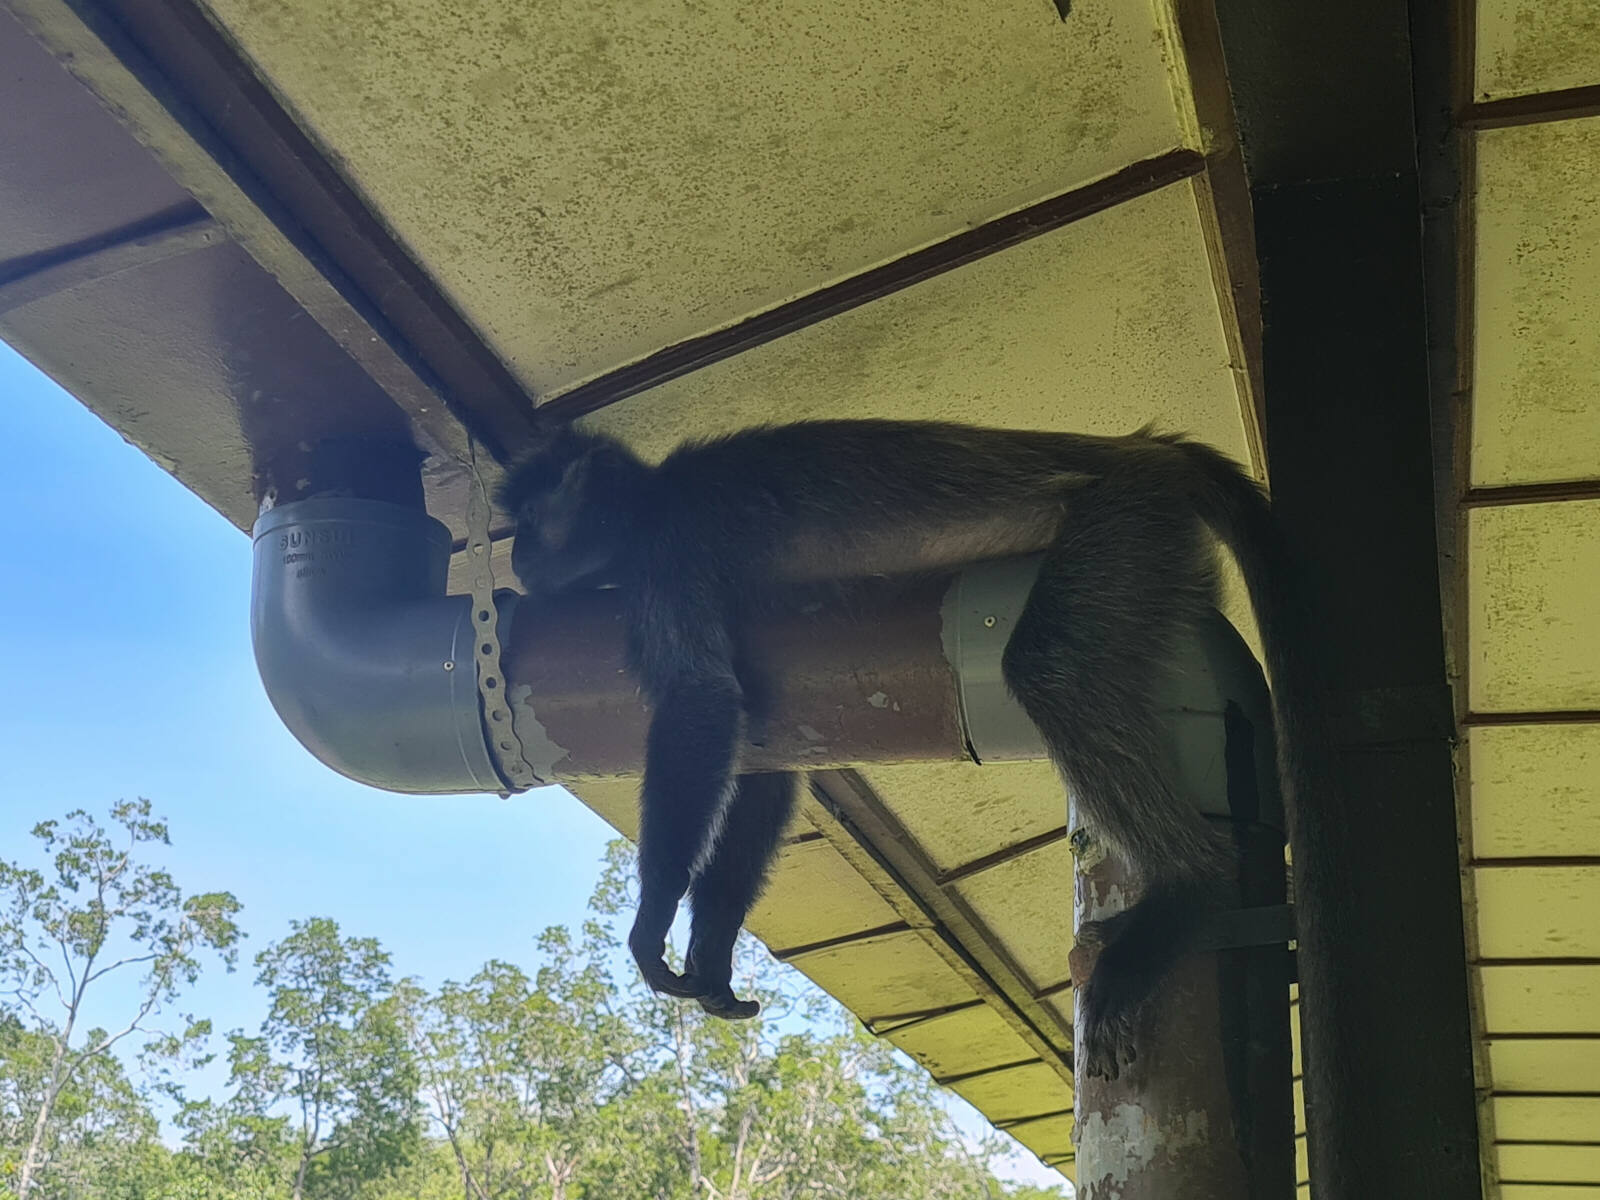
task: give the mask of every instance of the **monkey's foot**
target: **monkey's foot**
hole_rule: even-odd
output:
[[[629,935],[629,948],[646,983],[655,992],[682,998],[696,999],[703,989],[690,973],[680,974],[671,970],[664,960],[665,938],[653,938],[641,933],[637,926]]]
[[[681,975],[673,971],[661,960],[657,960],[653,963],[640,963],[640,969],[646,983],[655,992],[680,998],[697,999],[701,990],[700,986],[691,976]]]
[[[1138,1018],[1149,998],[1153,981],[1136,956],[1129,954],[1127,940],[1120,936],[1126,926],[1126,912],[1104,921],[1085,923],[1079,930],[1079,943],[1073,954],[1086,950],[1091,962],[1086,979],[1079,985],[1084,1065],[1088,1076],[1114,1080],[1137,1058],[1135,1035]]]
[[[752,1018],[759,1014],[762,1006],[758,1000],[739,1000],[729,988],[723,988],[715,992],[696,997],[703,1010],[709,1015],[728,1020],[744,1020]]]
[[[1081,1047],[1085,1072],[1090,1078],[1117,1079],[1123,1070],[1131,1067],[1138,1056],[1134,1036],[1134,1022],[1130,1013],[1113,1011],[1100,995],[1102,990],[1091,983],[1086,989],[1082,999],[1083,1008],[1081,1036]]]

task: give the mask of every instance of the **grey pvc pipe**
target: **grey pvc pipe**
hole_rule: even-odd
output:
[[[486,743],[475,676],[470,598],[444,594],[452,540],[445,526],[420,511],[380,501],[340,498],[299,501],[266,511],[255,524],[251,627],[256,660],[269,699],[289,730],[320,761],[349,778],[391,791],[424,794],[503,791]]]
[[[255,525],[252,633],[258,667],[270,701],[293,734],[322,762],[352,779],[394,792],[431,794],[505,791],[487,743],[476,677],[470,597],[445,595],[451,540],[443,524],[405,505],[363,499],[323,498],[287,503],[264,513]],[[920,590],[856,618],[848,612],[801,619],[813,623],[769,631],[775,670],[807,736],[791,747],[782,720],[768,746],[749,755],[763,769],[945,757],[990,762],[1046,757],[1037,732],[1003,685],[1000,658],[1039,567],[1037,557],[975,564],[923,597]],[[547,779],[640,770],[647,711],[621,664],[621,610],[614,596],[598,595],[569,605],[501,604],[503,670],[519,733]],[[1228,722],[1243,717],[1254,730],[1263,822],[1281,825],[1281,802],[1275,790],[1269,701],[1259,667],[1233,628],[1218,615],[1181,648],[1157,704],[1167,716],[1169,766],[1201,811],[1226,814]],[[852,708],[850,686],[869,692]],[[875,672],[895,681],[875,691]]]
[[[1162,747],[1170,777],[1178,781],[1180,791],[1204,814],[1223,817],[1233,814],[1226,757],[1246,728],[1258,787],[1259,821],[1284,829],[1283,801],[1278,785],[1270,696],[1261,668],[1237,630],[1219,613],[1212,613],[1193,635],[1181,640],[1155,698],[1167,735]],[[1048,756],[1037,730],[1006,688],[1001,673],[1001,657],[1039,570],[1041,555],[976,564],[955,577],[942,608],[946,652],[955,667],[961,706],[961,722],[974,758],[980,763],[1042,759]]]

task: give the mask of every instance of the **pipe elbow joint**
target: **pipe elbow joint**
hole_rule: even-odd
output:
[[[343,498],[296,501],[265,512],[255,524],[251,627],[257,666],[271,704],[290,731],[320,761],[346,777],[389,791],[418,794],[506,791],[487,744],[477,684],[470,597],[445,595],[451,540],[447,528],[424,512],[388,502]]]

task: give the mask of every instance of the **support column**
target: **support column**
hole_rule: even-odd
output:
[[[1433,501],[1428,327],[1413,91],[1415,81],[1408,21],[1430,6],[1381,0],[1265,5],[1249,0],[1216,0],[1227,70],[1249,174],[1262,293],[1267,447],[1276,511],[1298,549],[1316,600],[1338,758],[1336,804],[1304,812],[1293,834],[1311,1182],[1317,1200],[1355,1200],[1378,1196],[1479,1200],[1480,1184],[1452,766],[1452,710],[1446,681]],[[1446,30],[1424,21],[1432,55]]]

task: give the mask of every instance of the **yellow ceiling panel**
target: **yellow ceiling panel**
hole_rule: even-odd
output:
[[[991,764],[951,763],[864,767],[860,772],[874,789],[888,800],[899,820],[938,869],[946,872],[1024,841],[1065,827],[1067,812],[1066,796],[1055,770],[1047,761]]]
[[[1600,83],[1600,5],[1593,0],[1477,0],[1476,94],[1479,99],[1493,99]]]
[[[1072,1140],[1073,1118],[1071,1114],[1060,1114],[1014,1124],[1006,1128],[1006,1132],[1042,1159],[1053,1159],[1059,1156],[1072,1154],[1075,1150]]]
[[[1476,858],[1600,856],[1600,724],[1563,724],[1534,726],[1490,726],[1471,728],[1466,739],[1471,783],[1472,851]]]
[[[795,948],[892,924],[899,918],[896,912],[829,843],[820,840],[784,847],[774,865],[766,892],[749,915],[748,928],[775,951]]]
[[[1600,122],[1599,118],[1528,125],[1486,132],[1478,137],[1474,306],[1475,318],[1471,475],[1474,485],[1496,485],[1600,477],[1600,339],[1593,335],[1600,322],[1600,191],[1593,183],[1600,170]],[[1600,38],[1592,44],[1600,62]]]
[[[1515,865],[1476,868],[1474,872],[1480,957],[1491,959],[1600,957],[1600,866]]]
[[[1073,1103],[1072,1087],[1050,1066],[1041,1062],[1021,1065],[1008,1070],[992,1072],[950,1084],[950,1088],[980,1110],[993,1122],[1005,1121],[1071,1108]]]
[[[1600,709],[1600,500],[1477,508],[1469,514],[1469,684],[1471,708],[1479,712]]]
[[[1586,1038],[1542,1039],[1538,1038],[1488,1039],[1487,1046],[1491,1076],[1495,1089],[1511,1092],[1592,1092],[1600,1090],[1600,1036]]]
[[[1057,1034],[1065,1051],[1072,1049],[1072,1028],[1077,1017],[1074,1012],[1075,998],[1069,983],[1054,992],[1042,1001],[1046,1013],[1054,1013],[1061,1024],[1062,1034]]]
[[[1293,1002],[1290,1007],[1290,1027],[1292,1066],[1292,1075],[1297,1079],[1301,1077],[1303,1072],[1300,1036],[1300,1010],[1298,1002]]]
[[[1520,1096],[1497,1095],[1492,1100],[1494,1127],[1497,1139],[1508,1141],[1600,1142],[1600,1096]]]
[[[1245,433],[1192,187],[1178,183],[817,324],[606,408],[590,424],[623,438],[646,455],[660,455],[687,437],[711,435],[765,422],[830,417],[891,417],[961,420],[982,424],[1109,433],[1126,433],[1149,421],[1188,432],[1248,462]]]
[[[1074,867],[1069,843],[1064,839],[962,880],[955,888],[1037,990],[1069,977],[1068,955],[1073,943],[1071,898],[1073,893]]]
[[[939,1078],[971,1071],[984,1070],[1008,1063],[1021,1062],[1035,1057],[1035,1053],[992,1007],[986,1004],[976,1004],[939,1016],[918,1020],[903,1027],[888,1030],[883,1036]]]
[[[1585,1146],[1526,1144],[1508,1145],[1502,1144],[1495,1147],[1499,1175],[1502,1180],[1534,1180],[1552,1183],[1588,1183],[1600,1189],[1600,1145]],[[1563,1200],[1572,1200],[1572,1189],[1562,1189]]]
[[[568,790],[599,815],[618,832],[631,840],[637,840],[638,822],[638,797],[640,782],[637,777],[609,777],[585,780],[575,784]]]
[[[1043,1001],[1044,1008],[1057,1016],[1064,1030],[1071,1031],[1075,1023],[1075,996],[1070,986],[1064,986]]]
[[[972,991],[918,933],[911,931],[864,940],[799,956],[792,964],[866,1021],[887,1016],[954,1005],[973,999]]]
[[[1082,4],[1066,23],[1042,0],[960,0],[880,6],[809,0],[754,6],[735,0],[509,8],[492,0],[401,6],[370,0],[209,0],[210,9],[385,220],[531,387],[546,393],[1181,144],[1156,5]]]
[[[1481,981],[1485,1032],[1492,1037],[1496,1034],[1565,1033],[1600,1034],[1600,964],[1524,965],[1482,965],[1476,968]]]

